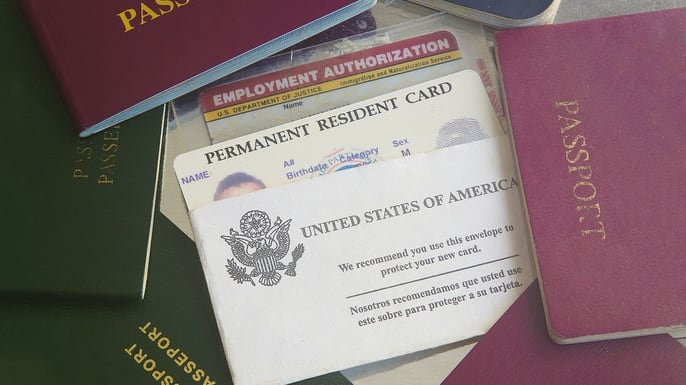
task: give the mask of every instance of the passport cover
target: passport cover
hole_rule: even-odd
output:
[[[557,342],[568,343],[655,333],[678,333],[686,324],[686,268],[684,226],[686,222],[686,207],[680,200],[686,193],[686,145],[686,108],[686,8],[497,32],[496,43],[516,151],[550,333]]]
[[[0,295],[37,296],[58,295],[109,296],[139,299],[144,296],[152,218],[160,157],[163,125],[163,108],[157,108],[99,134],[81,139],[74,135],[73,126],[54,82],[16,2],[3,0],[0,4],[0,35],[7,37],[1,40],[0,47],[9,59],[0,61],[0,71],[3,75],[3,88],[0,103],[2,107],[4,147],[0,157],[5,175],[0,209],[5,225],[0,237],[3,248],[0,272]]]
[[[495,385],[509,384],[604,385],[610,384],[639,385],[649,384],[660,385],[683,385],[686,378],[686,348],[668,335],[655,335],[571,345],[559,345],[550,340],[546,332],[545,318],[538,285],[534,282],[514,303],[495,325],[490,329],[442,383],[442,385],[460,385],[464,384]]]
[[[86,136],[171,100],[262,58],[277,52],[362,12],[374,4],[375,0],[334,0],[322,2],[295,0],[287,2],[272,0],[266,2],[211,0],[106,0],[99,1],[73,0],[68,8],[62,1],[44,0],[20,0],[60,87],[81,136]]]

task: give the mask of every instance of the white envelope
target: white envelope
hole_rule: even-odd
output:
[[[234,383],[238,385],[271,385],[282,384],[483,335],[533,278],[521,209],[519,186],[507,137],[500,136],[403,158],[390,160],[215,202],[192,210],[191,217],[198,248]]]

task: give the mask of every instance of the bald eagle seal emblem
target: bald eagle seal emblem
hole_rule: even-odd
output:
[[[228,235],[220,235],[230,247],[231,252],[235,259],[227,259],[227,272],[232,279],[240,284],[248,282],[255,286],[254,278],[258,278],[259,283],[265,286],[273,286],[279,283],[282,277],[280,271],[289,276],[295,276],[296,263],[301,258],[305,248],[302,243],[298,244],[291,253],[292,260],[286,264],[282,261],[289,251],[290,243],[289,229],[291,220],[282,221],[278,216],[273,223],[266,212],[253,210],[245,213],[240,220],[240,233],[231,228]]]

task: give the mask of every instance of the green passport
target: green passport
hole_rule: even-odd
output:
[[[2,1],[0,6],[0,45],[4,59],[0,61],[0,70],[4,86],[1,93],[3,149],[0,153],[4,174],[4,185],[0,208],[5,224],[0,240],[3,246],[0,273],[0,296],[84,296],[140,298],[144,296],[155,197],[161,150],[163,111],[162,107],[139,116],[92,137],[80,139],[73,128],[73,123],[23,14],[15,1]],[[126,85],[110,92],[126,92]]]

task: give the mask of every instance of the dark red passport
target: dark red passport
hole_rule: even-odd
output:
[[[497,51],[529,220],[539,278],[551,336],[556,342],[569,343],[647,334],[683,332],[686,321],[686,206],[683,202],[686,189],[686,8],[497,32],[496,37]]]
[[[346,20],[370,8],[375,0],[340,0],[318,1],[297,0],[237,1],[215,0],[75,0],[20,0],[64,96],[81,136],[87,136],[144,111],[160,105]]]
[[[612,384],[633,385],[682,385],[686,383],[686,348],[667,334],[636,337],[610,341],[601,341],[570,345],[560,345],[553,342],[546,333],[546,324],[538,285],[534,282],[514,303],[442,383],[442,385],[521,385],[544,384],[567,385],[608,385]]]

